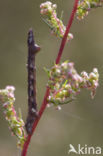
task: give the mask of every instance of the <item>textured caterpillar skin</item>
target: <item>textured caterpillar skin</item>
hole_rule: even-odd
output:
[[[26,124],[25,125],[27,133],[30,134],[32,133],[32,127],[35,120],[38,116],[37,106],[36,97],[36,73],[35,60],[35,56],[38,51],[40,51],[40,47],[35,44],[33,33],[32,29],[30,29],[28,33],[28,60],[27,64],[28,76],[28,115],[26,120]]]

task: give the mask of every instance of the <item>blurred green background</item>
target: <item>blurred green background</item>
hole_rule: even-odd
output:
[[[55,108],[48,108],[43,115],[35,132],[32,138],[31,143],[29,147],[28,156],[54,156],[52,155],[61,156],[68,156],[69,144],[75,145],[76,149],[78,144],[92,146],[99,146],[103,148],[103,90],[103,23],[103,8],[98,9],[94,10],[83,20],[79,21],[75,19],[71,29],[71,31],[74,35],[74,39],[69,43],[65,47],[63,55],[62,60],[63,61],[68,59],[75,62],[75,66],[79,73],[84,70],[91,72],[93,67],[97,67],[99,71],[100,75],[100,85],[98,89],[95,98],[92,100],[88,91],[85,90],[78,96],[76,101],[62,107],[62,110],[60,111],[55,110]],[[57,55],[61,40],[55,37],[50,35],[50,31],[47,25],[41,19],[39,6],[41,2],[45,2],[41,0],[0,0],[0,89],[5,88],[6,85],[13,85],[17,88],[15,92],[16,98],[15,107],[18,112],[18,108],[22,108],[23,119],[26,120],[27,110],[27,72],[26,68],[27,56],[27,33],[29,28],[32,27],[34,31],[35,35],[36,42],[41,46],[42,50],[37,56],[36,62],[37,68],[37,98],[39,107],[40,107],[45,91],[45,87],[48,79],[46,74],[43,69],[44,66],[49,68],[52,66]],[[20,156],[20,151],[16,147],[16,141],[15,137],[11,137],[10,130],[9,132],[8,126],[1,109],[0,110],[0,156]],[[72,9],[73,4],[74,0],[52,0],[52,2],[57,3],[58,7],[58,16],[60,16],[62,9],[64,12],[63,18],[66,25]]]

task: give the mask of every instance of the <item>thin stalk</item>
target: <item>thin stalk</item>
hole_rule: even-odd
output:
[[[43,113],[47,105],[47,99],[49,95],[50,90],[47,86],[46,92],[39,112],[39,116],[35,121],[33,125],[32,132],[32,133],[28,135],[26,142],[25,141],[21,156],[26,156],[29,144],[30,144],[30,142],[32,135],[34,132]],[[76,13],[78,2],[80,0],[75,0],[75,1],[71,15],[66,28],[66,31],[62,40],[58,54],[57,58],[56,59],[56,63],[57,65],[60,61],[63,51],[64,47],[66,43],[67,37],[68,34],[72,23],[74,18],[75,13]]]
[[[75,14],[77,9],[78,3],[79,0],[75,0],[74,7],[73,6],[72,12],[67,25],[65,33],[62,40],[58,54],[56,61],[56,65],[57,64],[59,63],[64,49],[67,39],[68,34],[70,30],[74,17]]]

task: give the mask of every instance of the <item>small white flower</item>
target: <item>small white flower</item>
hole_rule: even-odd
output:
[[[98,73],[98,69],[96,68],[94,68],[93,71],[96,75]]]
[[[6,86],[6,89],[11,92],[14,92],[15,91],[15,87],[13,86]]]
[[[87,79],[88,79],[88,73],[84,71],[81,73],[82,77],[83,77]]]
[[[71,33],[68,34],[69,40],[72,40],[73,38],[73,34]]]
[[[57,7],[57,5],[55,4],[53,4],[53,8],[56,9]]]
[[[89,74],[89,78],[92,79],[92,78],[96,78],[97,77],[93,72]]]
[[[61,106],[57,106],[56,108],[57,110],[61,110]]]
[[[60,69],[56,69],[56,71],[59,75],[61,72],[61,70]]]

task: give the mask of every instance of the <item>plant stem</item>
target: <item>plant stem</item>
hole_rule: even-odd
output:
[[[74,17],[75,14],[77,9],[78,3],[79,0],[75,0],[74,7],[73,7],[71,15],[67,25],[65,33],[62,40],[58,54],[56,61],[56,65],[57,64],[60,62],[61,56],[63,52],[64,47],[66,43],[68,34],[70,30]]]
[[[21,156],[26,156],[28,148],[32,135],[34,132],[43,113],[47,105],[47,97],[48,99],[50,89],[47,87],[46,91],[42,104],[39,112],[39,116],[35,121],[33,125],[32,132],[32,133],[28,135],[26,142],[25,141],[24,145]],[[66,28],[66,31],[62,40],[58,54],[57,58],[56,59],[56,63],[57,65],[60,61],[63,51],[64,47],[66,43],[67,37],[68,34],[72,23],[74,18],[75,13],[76,13],[78,2],[80,0],[75,0],[75,1],[71,15]]]
[[[46,107],[47,103],[47,98],[49,95],[49,88],[47,88],[43,101],[39,112],[39,118],[36,119],[33,125],[32,131],[31,135],[30,133],[27,138],[25,143],[24,144],[23,150],[21,156],[26,156],[27,151],[29,143],[30,143],[31,137],[33,133],[35,130],[36,127],[42,115],[42,114],[44,111]]]

